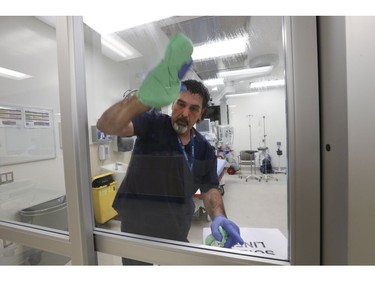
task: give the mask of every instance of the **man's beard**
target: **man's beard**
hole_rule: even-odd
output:
[[[178,119],[174,122],[173,123],[173,129],[177,132],[175,133],[181,134],[185,133],[188,129],[188,122],[185,120],[180,120],[182,119],[178,120]]]

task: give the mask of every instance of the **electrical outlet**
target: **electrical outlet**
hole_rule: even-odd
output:
[[[10,183],[14,181],[14,178],[12,170],[11,172],[7,172],[3,173],[0,174],[0,185],[3,184]]]
[[[6,174],[7,180],[7,182],[13,182],[13,172],[10,172]]]
[[[6,183],[6,173],[4,173],[0,175],[0,184]]]

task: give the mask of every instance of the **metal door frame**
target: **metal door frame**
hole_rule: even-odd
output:
[[[11,222],[0,221],[0,238],[71,257],[72,264],[98,264],[96,251],[121,256],[124,252],[128,256],[160,264],[182,264],[186,265],[205,264],[252,264],[295,265],[306,264],[315,265],[320,264],[320,161],[318,79],[317,54],[316,17],[283,17],[284,32],[287,100],[288,180],[289,244],[290,262],[236,254],[226,250],[218,251],[202,247],[194,247],[188,244],[166,241],[138,236],[113,233],[95,228],[93,217],[89,163],[87,107],[85,86],[84,38],[82,17],[57,17],[56,31],[58,48],[60,97],[62,124],[62,139],[68,209],[68,217],[70,234],[53,232]]]

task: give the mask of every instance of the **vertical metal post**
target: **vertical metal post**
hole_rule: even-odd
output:
[[[295,265],[320,265],[320,229],[321,225],[320,216],[320,148],[319,113],[318,63],[317,50],[316,17],[284,17],[283,24],[286,77],[288,142],[288,198],[290,231],[289,239],[291,263]],[[308,161],[305,159],[308,152]]]
[[[72,251],[71,259],[73,264],[97,264],[97,256],[95,252],[94,245],[93,231],[95,226],[92,208],[90,170],[87,111],[84,58],[84,37],[82,17],[57,17],[56,26],[58,57],[59,83],[60,96],[62,139],[67,203],[68,201],[68,222]]]

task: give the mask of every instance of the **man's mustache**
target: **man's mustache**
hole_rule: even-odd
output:
[[[177,123],[180,125],[187,126],[189,123],[187,119],[185,118],[179,118],[176,120],[176,124]]]

